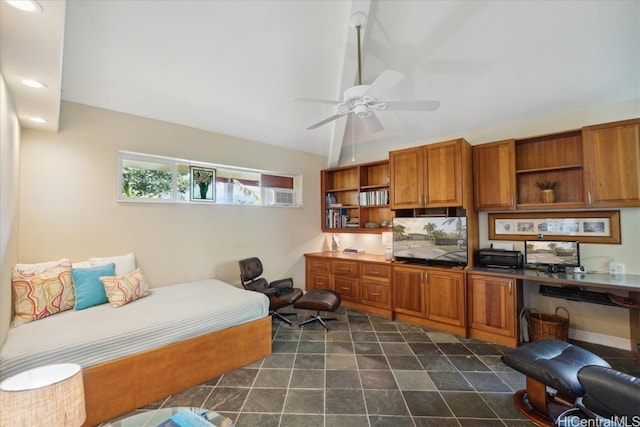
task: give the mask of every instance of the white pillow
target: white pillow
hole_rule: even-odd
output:
[[[66,258],[55,261],[51,261],[31,264],[15,264],[14,269],[24,274],[40,274],[54,267],[66,262],[71,262]]]
[[[72,268],[92,268],[92,266],[89,260],[84,260],[86,261],[78,262],[73,262],[72,264]]]
[[[130,254],[119,256],[103,257],[99,258],[97,257],[88,259],[91,267],[95,267],[113,263],[115,264],[115,275],[119,276],[128,274],[136,270],[136,266],[135,257],[133,253],[128,253]]]

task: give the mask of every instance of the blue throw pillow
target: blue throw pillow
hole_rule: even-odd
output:
[[[115,276],[115,262],[101,266],[90,268],[72,268],[71,273],[74,283],[76,299],[75,310],[80,310],[109,302],[103,285],[99,278],[106,276]]]

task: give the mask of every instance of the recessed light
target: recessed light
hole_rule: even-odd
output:
[[[21,81],[23,85],[33,88],[38,88],[38,89],[42,88],[46,88],[48,86],[44,83],[36,80],[30,79],[24,79]]]
[[[16,8],[22,11],[30,13],[39,13],[42,9],[41,5],[37,2],[32,0],[6,0],[7,3]]]
[[[31,117],[28,119],[32,122],[39,124],[44,124],[48,122],[44,119],[40,117]]]

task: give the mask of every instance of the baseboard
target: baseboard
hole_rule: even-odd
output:
[[[582,330],[570,329],[568,334],[570,339],[596,344],[627,350],[631,350],[631,344],[630,339],[623,338],[601,334]]]

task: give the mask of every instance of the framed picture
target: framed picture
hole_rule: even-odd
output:
[[[216,173],[215,169],[211,169],[192,166],[190,169],[191,173],[191,182],[190,201],[215,201],[215,179]]]
[[[602,243],[621,244],[620,225],[620,211],[582,211],[580,212],[529,213],[488,213],[489,239],[494,240],[532,240],[541,236],[545,237],[549,236],[556,240],[578,240],[585,243]]]

